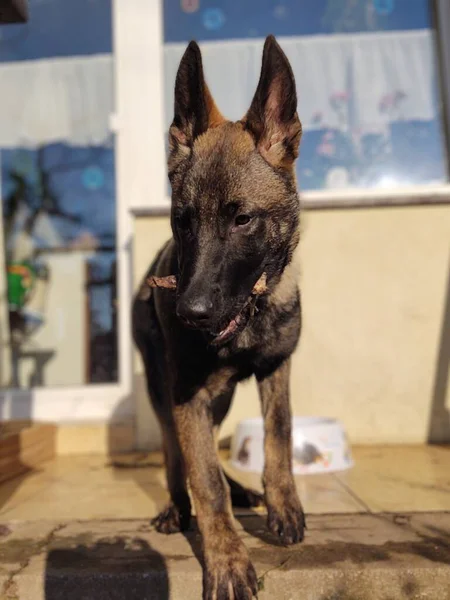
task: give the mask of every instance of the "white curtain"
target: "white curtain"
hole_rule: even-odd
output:
[[[102,144],[110,134],[109,117],[114,110],[113,65],[113,55],[95,55],[90,57],[76,57],[5,63],[0,64],[0,148],[19,147],[29,147],[59,141],[67,141],[75,145]]]
[[[291,38],[280,38],[280,42],[291,62],[297,82],[299,102],[299,113],[305,129],[342,126],[342,121],[351,119],[352,128],[365,132],[383,129],[389,121],[399,119],[433,120],[437,114],[433,44],[433,34],[427,30],[416,31]],[[114,109],[114,79],[112,55],[97,55],[89,57],[62,58],[0,64],[0,147],[28,147],[58,141],[67,141],[75,145],[102,144],[110,134],[110,116]],[[226,116],[233,119],[241,118],[248,108],[259,77],[263,40],[232,40],[201,44],[207,80],[219,106]],[[173,116],[173,90],[176,72],[186,44],[167,44],[164,50],[165,59],[164,82],[165,121],[167,128]],[[338,111],[330,100],[333,96],[344,99]]]
[[[335,127],[342,125],[342,117],[329,100],[334,96],[344,98],[347,91],[350,95],[343,103],[351,114],[352,127],[367,131],[383,129],[387,121],[398,119],[415,119],[430,120],[436,117],[435,86],[435,70],[433,50],[433,33],[427,30],[418,31],[318,36],[295,38],[280,38],[279,42],[289,58],[296,78],[299,104],[299,112],[305,130],[324,126]],[[263,40],[234,40],[221,42],[208,42],[201,45],[207,81],[219,107],[228,118],[239,119],[245,114],[257,85],[261,64]],[[178,65],[186,44],[170,44],[165,46],[165,119],[168,127],[173,115],[173,86]]]

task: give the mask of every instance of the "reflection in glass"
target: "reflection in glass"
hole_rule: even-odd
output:
[[[1,196],[0,277],[0,387],[23,388],[39,386],[74,386],[117,381],[116,254],[116,221],[114,167],[114,141],[109,130],[109,116],[113,109],[111,18],[111,0],[30,0],[33,19],[26,25],[0,27],[0,74],[3,84],[3,93],[0,99],[0,183]]]

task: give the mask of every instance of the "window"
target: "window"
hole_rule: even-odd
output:
[[[207,81],[218,105],[226,117],[240,119],[248,108],[258,80],[264,37],[271,32],[275,35],[291,62],[297,82],[300,115],[304,131],[297,168],[301,192],[402,189],[412,186],[440,186],[448,183],[448,158],[446,149],[445,124],[433,13],[434,3],[428,0],[220,0],[163,0],[165,125],[167,130],[173,116],[173,84],[180,59],[189,39],[196,39],[201,45]]]
[[[118,377],[116,294],[116,209],[114,140],[109,127],[110,115],[114,110],[111,0],[29,0],[31,19],[27,24],[0,26],[0,78],[2,82],[0,101],[0,185],[1,193],[0,228],[0,322],[9,324],[8,331],[1,330],[0,388],[30,388],[44,386],[79,386],[84,384],[116,382]]]

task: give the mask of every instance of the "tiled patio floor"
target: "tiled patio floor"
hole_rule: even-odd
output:
[[[167,501],[161,454],[142,454],[112,458],[101,456],[79,456],[61,457],[42,466],[41,470],[30,473],[0,485],[0,521],[24,520],[147,519],[155,515]],[[349,471],[337,474],[297,477],[297,484],[306,514],[450,511],[450,446],[373,446],[352,448],[356,467]],[[247,476],[231,471],[235,478],[255,489],[260,489],[259,476]]]

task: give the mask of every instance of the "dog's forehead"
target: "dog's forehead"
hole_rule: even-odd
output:
[[[253,138],[248,131],[245,130],[243,124],[239,122],[226,122],[216,127],[210,128],[203,134],[196,139],[193,150],[195,158],[199,160],[209,160],[213,157],[223,154],[227,156],[227,159],[233,159],[239,161],[245,160],[255,149],[255,143]]]
[[[203,210],[207,207],[214,211],[225,203],[239,201],[245,203],[249,208],[270,204],[285,193],[282,183],[274,171],[262,158],[256,150],[253,137],[244,128],[241,122],[234,123],[228,122],[218,127],[210,129],[198,138],[194,144],[191,164],[185,176],[183,194],[184,201],[196,205]]]

